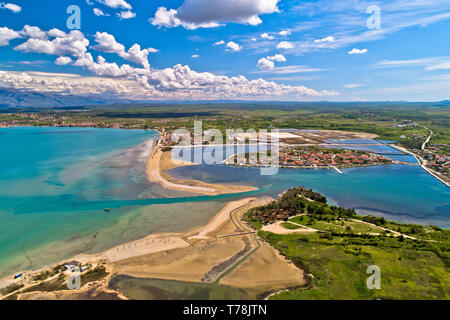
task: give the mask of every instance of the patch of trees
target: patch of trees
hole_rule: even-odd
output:
[[[282,220],[287,221],[289,217],[304,213],[306,213],[314,218],[318,220],[329,219],[334,219],[337,217],[352,217],[356,214],[354,209],[347,209],[342,207],[332,206],[328,205],[326,197],[318,193],[300,186],[287,190],[277,201],[273,201],[265,206],[252,209],[248,212],[247,217],[251,220],[257,220],[264,224],[267,224]]]
[[[378,226],[382,226],[386,224],[386,220],[382,217],[376,217],[368,215],[369,216],[365,216],[361,219],[365,222],[371,223],[376,225]]]

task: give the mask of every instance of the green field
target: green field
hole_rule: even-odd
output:
[[[0,121],[15,120],[22,121],[30,125],[50,125],[57,123],[67,122],[72,123],[90,121],[100,122],[100,126],[108,126],[114,123],[120,123],[123,127],[156,128],[176,129],[184,127],[192,129],[194,120],[203,120],[203,129],[217,128],[224,132],[228,128],[255,129],[286,128],[342,130],[373,133],[379,135],[380,139],[400,141],[409,146],[416,146],[425,140],[430,132],[420,127],[398,128],[394,125],[408,119],[435,131],[431,143],[450,144],[450,106],[449,102],[439,103],[388,103],[334,103],[256,102],[241,103],[167,104],[158,103],[140,104],[123,104],[104,106],[86,106],[78,108],[39,109],[40,120],[30,118],[36,114],[36,109],[5,109],[0,114]],[[28,113],[29,117],[18,116],[17,112]],[[50,121],[47,116],[54,117]]]
[[[331,240],[319,237],[319,235],[278,235],[260,231],[259,235],[302,269],[306,270],[314,275],[310,288],[301,288],[281,293],[271,299],[415,299],[450,299],[450,274],[449,265],[435,253],[427,250],[421,250],[415,247],[415,242],[411,240],[401,240],[394,238],[384,237],[375,241],[371,238],[355,238],[348,241],[344,238],[333,237]],[[377,265],[381,271],[381,290],[368,290],[366,283],[369,276],[366,272],[369,265]]]
[[[283,292],[271,297],[275,299],[450,299],[450,231],[430,226],[422,226],[410,224],[401,224],[370,216],[358,216],[351,210],[329,205],[319,194],[301,187],[288,189],[279,199],[264,206],[249,210],[245,215],[245,219],[258,231],[258,235],[308,274],[312,274],[312,278],[308,277],[308,286]],[[295,223],[316,229],[321,232],[304,234],[296,233],[283,235],[260,231],[262,225],[283,219],[282,226],[293,231],[298,228]],[[369,290],[366,283],[369,276],[366,269],[372,265],[379,266],[381,273],[381,289]],[[418,239],[411,239],[386,233],[382,227],[413,236]]]

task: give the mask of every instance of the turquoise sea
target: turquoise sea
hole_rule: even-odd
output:
[[[359,212],[385,216],[393,220],[450,226],[450,190],[419,167],[398,165],[345,169],[342,175],[330,170],[296,170],[284,169],[274,176],[261,176],[258,168],[238,168],[219,165],[206,165],[182,167],[172,170],[172,175],[214,182],[236,183],[259,186],[259,191],[236,195],[204,196],[168,190],[147,181],[145,165],[152,148],[156,133],[152,131],[79,128],[46,128],[26,127],[0,129],[0,139],[2,154],[0,158],[0,270],[0,277],[26,269],[33,269],[71,257],[79,253],[97,253],[118,244],[137,239],[156,232],[182,232],[204,224],[210,219],[230,200],[251,194],[275,196],[291,186],[303,185],[325,194],[331,202],[348,207],[355,207]]]

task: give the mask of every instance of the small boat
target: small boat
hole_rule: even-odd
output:
[[[22,275],[24,274],[20,273],[16,275],[15,274],[14,279],[18,279],[18,278],[22,277]]]

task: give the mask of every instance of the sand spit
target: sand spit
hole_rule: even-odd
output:
[[[171,159],[171,152],[162,152],[158,144],[156,145],[147,163],[147,171],[148,179],[152,182],[159,183],[164,187],[168,189],[202,194],[207,195],[214,195],[235,193],[239,193],[258,190],[258,189],[254,187],[235,185],[215,184],[211,184],[195,180],[175,179],[165,172],[166,171],[181,166],[196,165],[192,163],[188,163]]]

